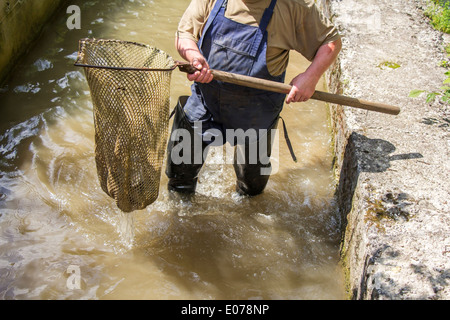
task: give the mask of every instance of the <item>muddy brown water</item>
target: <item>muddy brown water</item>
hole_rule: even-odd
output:
[[[340,222],[333,199],[335,183],[331,169],[332,165],[331,137],[325,104],[313,101],[286,106],[283,112],[299,163],[292,162],[281,131],[277,139],[274,163],[276,170],[264,194],[253,198],[241,197],[234,192],[235,176],[231,166],[223,163],[223,153],[213,149],[201,174],[197,193],[191,200],[167,192],[167,178],[163,174],[159,199],[145,210],[123,214],[100,188],[96,174],[94,155],[94,129],[90,93],[82,70],[73,66],[79,39],[89,37],[129,40],[154,45],[178,59],[173,42],[177,24],[189,0],[166,1],[73,1],[81,10],[82,25],[80,30],[67,30],[65,10],[51,22],[40,40],[22,61],[0,93],[1,116],[0,127],[0,298],[6,299],[344,299],[342,275],[338,262],[339,258]],[[174,71],[171,86],[171,107],[175,106],[178,96],[189,94],[189,84],[184,73]],[[306,68],[308,64],[294,53],[291,58],[288,80]]]

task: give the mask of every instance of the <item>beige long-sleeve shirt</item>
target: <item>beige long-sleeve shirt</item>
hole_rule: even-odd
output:
[[[316,52],[322,45],[339,39],[337,28],[325,17],[312,0],[278,0],[271,20],[267,30],[268,34],[267,67],[270,73],[275,76],[279,75],[284,72],[287,67],[289,59],[289,50],[297,51],[310,61],[314,59]],[[184,14],[178,26],[177,37],[188,39],[198,42],[210,13],[215,5],[216,0],[192,0]],[[265,9],[270,5],[271,0],[229,0],[225,16],[230,19],[239,23],[255,26],[259,24]]]

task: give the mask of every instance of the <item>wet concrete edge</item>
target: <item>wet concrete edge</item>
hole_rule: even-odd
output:
[[[30,0],[17,0],[13,1],[0,1],[0,85],[4,85],[14,71],[16,66],[36,42],[42,34],[42,31],[55,14],[59,13],[67,4],[69,0],[40,0],[39,2]]]
[[[442,42],[448,43],[449,37],[433,30],[422,14],[427,1],[380,1],[325,0],[317,2],[343,33],[344,47],[337,61],[326,74],[328,91],[375,101],[395,104],[402,108],[402,115],[395,117],[330,104],[330,116],[335,153],[334,167],[337,184],[336,197],[342,221],[341,261],[344,269],[348,298],[356,300],[445,300],[450,298],[450,284],[449,193],[449,147],[448,108],[438,101],[434,103],[424,103],[424,99],[412,99],[408,97],[408,92],[421,86],[440,87],[444,71],[438,65],[440,61],[448,59],[442,51]],[[368,37],[361,36],[364,25],[375,11],[382,26],[376,36],[371,29],[366,31]],[[383,69],[376,63],[396,58],[403,64],[399,71]],[[408,58],[401,53],[401,45],[412,48],[419,48]],[[385,101],[390,98],[379,93],[392,93],[391,101]],[[370,86],[363,81],[370,77]],[[413,77],[416,70],[419,77]],[[404,76],[410,73],[412,78]]]

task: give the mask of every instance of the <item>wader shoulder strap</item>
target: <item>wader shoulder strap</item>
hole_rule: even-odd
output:
[[[289,138],[286,125],[284,119],[280,116],[281,121],[282,119],[283,124],[284,134],[286,142],[292,157],[293,161],[297,163],[298,161],[295,154],[291,143]]]
[[[268,25],[270,22],[273,15],[274,9],[277,2],[277,0],[272,0],[270,6],[267,8],[266,9],[261,20],[260,25],[259,23],[259,28],[262,32],[263,34],[267,29]]]
[[[220,10],[223,6],[226,6],[227,2],[227,0],[217,0],[215,5],[208,18],[205,26],[202,33],[200,40],[198,44],[198,46],[201,50],[202,46],[204,37],[209,29]]]
[[[272,18],[275,6],[277,2],[277,0],[272,0],[270,5],[269,7],[265,9],[263,16],[259,24],[259,31],[253,42],[251,56],[255,57],[260,47],[261,43],[263,39],[268,26]]]

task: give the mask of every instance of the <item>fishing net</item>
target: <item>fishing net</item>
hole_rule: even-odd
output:
[[[122,211],[127,212],[144,209],[158,198],[162,164],[167,144],[168,133],[171,71],[175,68],[175,63],[171,57],[159,49],[138,43],[115,40],[91,39],[81,39],[76,65],[84,67],[86,78],[89,86],[94,109],[95,141],[95,158],[98,177],[103,191],[113,198]]]

